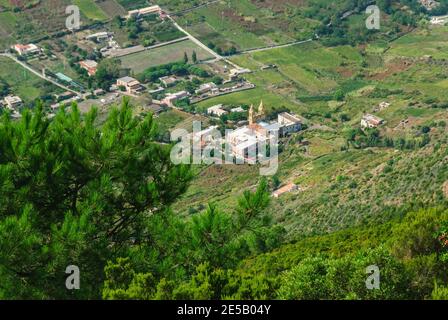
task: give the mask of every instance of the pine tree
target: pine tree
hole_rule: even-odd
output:
[[[187,166],[175,166],[170,159],[170,146],[158,144],[155,140],[157,133],[156,127],[151,115],[140,121],[132,116],[132,108],[125,99],[120,108],[113,109],[102,126],[97,126],[98,118],[95,108],[83,117],[74,103],[69,111],[61,110],[52,121],[48,120],[40,105],[33,112],[25,111],[20,122],[12,122],[6,114],[0,121],[0,240],[0,298],[99,298],[106,262],[123,254],[135,244],[148,242],[153,236],[151,232],[156,226],[151,227],[152,219],[159,229],[161,219],[165,219],[167,208],[185,191],[191,176]],[[79,266],[81,274],[81,290],[70,291],[65,288],[65,268],[70,265]]]

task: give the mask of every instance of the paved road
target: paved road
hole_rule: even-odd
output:
[[[51,83],[67,91],[69,91],[76,94],[80,96],[83,96],[83,94],[67,87],[50,78],[43,75],[42,74],[42,73],[37,71],[24,62],[17,59],[16,57],[11,54],[5,53],[0,53],[0,56],[6,57],[11,59],[15,62],[19,64],[26,69],[42,79]]]
[[[189,39],[191,38],[187,36],[185,37],[179,38],[166,42],[161,43],[154,45],[146,47],[145,46],[145,50],[149,50],[166,46],[172,44],[184,41]]]

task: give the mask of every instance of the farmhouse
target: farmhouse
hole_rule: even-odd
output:
[[[361,121],[361,127],[364,128],[376,128],[381,125],[384,124],[384,120],[376,116],[369,114],[365,114],[367,115],[364,115]]]
[[[127,93],[132,94],[137,94],[142,92],[144,88],[139,81],[131,77],[127,76],[122,78],[118,79],[116,85],[119,87],[124,87]]]
[[[37,45],[31,43],[31,44],[24,45],[20,44],[15,44],[17,45],[12,46],[12,50],[13,49],[21,56],[29,55],[38,54],[42,51],[41,50]]]
[[[159,16],[163,13],[161,8],[157,5],[153,5],[155,6],[152,6],[140,9],[133,10],[129,11],[127,16],[124,18],[128,19],[132,18],[136,18],[147,15],[152,14],[159,14]]]
[[[290,193],[291,192],[296,191],[299,189],[297,185],[293,183],[290,183],[273,192],[272,196],[276,198],[278,198],[282,195],[286,193]]]
[[[210,108],[207,109],[207,114],[210,115],[220,117],[228,113],[227,111],[223,109],[223,105],[221,104],[210,107]]]
[[[7,107],[11,110],[15,110],[21,106],[22,106],[23,102],[21,98],[17,96],[9,95],[4,98],[4,102]]]
[[[79,61],[80,66],[87,71],[89,76],[92,76],[96,74],[98,64],[96,61],[90,60]]]
[[[163,103],[169,106],[173,107],[175,102],[179,100],[183,99],[189,96],[188,92],[186,91],[181,91],[179,92],[170,94],[163,99],[162,102]]]

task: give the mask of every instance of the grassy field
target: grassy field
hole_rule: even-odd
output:
[[[101,21],[109,19],[108,18],[104,11],[101,10],[94,1],[90,0],[74,0],[74,4],[78,6],[83,14],[88,18],[92,20],[97,20]]]
[[[310,38],[312,34],[311,30],[316,26],[316,23],[309,19],[305,19],[286,10],[280,13],[267,6],[260,9],[261,3],[247,0],[231,0],[224,2],[219,2],[188,13],[179,17],[180,23],[184,25],[201,40],[205,43],[213,42],[216,45],[224,49],[234,46],[241,50],[269,45],[289,42],[295,39],[305,39]]]
[[[42,80],[19,65],[13,62],[9,58],[0,57],[0,76],[11,88],[12,93],[21,97],[26,102],[31,102],[42,95],[52,92],[52,93],[61,91],[54,86]]]
[[[428,30],[418,30],[403,37],[394,42],[391,46],[389,53],[390,54],[409,57],[421,57],[425,55],[430,55],[438,59],[447,59],[448,57],[447,45],[448,37],[448,27],[436,26],[438,27],[432,27]]]
[[[14,40],[13,36],[12,36],[14,32],[14,29],[18,20],[16,15],[15,15],[10,12],[3,12],[1,13],[0,14],[0,46],[2,47],[6,47],[12,44]]]
[[[200,48],[191,41],[187,40],[162,47],[125,56],[120,59],[122,63],[122,67],[131,69],[133,73],[138,74],[150,67],[168,63],[182,60],[185,52],[190,58],[194,50],[196,52],[199,60],[203,60],[211,58],[211,55],[206,51]]]

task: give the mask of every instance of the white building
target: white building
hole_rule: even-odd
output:
[[[448,15],[444,15],[446,16],[435,16],[431,17],[430,23],[434,25],[445,25],[448,21]]]
[[[23,102],[21,98],[17,96],[9,95],[4,98],[4,102],[8,109],[9,108],[11,110],[16,110],[20,107],[22,106]]]
[[[228,113],[227,111],[223,109],[223,105],[221,104],[210,107],[210,108],[207,109],[207,114],[213,116],[221,117],[221,116],[226,114]]]
[[[152,6],[140,9],[133,10],[129,11],[127,16],[124,18],[129,19],[133,17],[137,18],[143,16],[151,14],[159,14],[159,16],[162,12],[162,10],[159,5],[156,5]]]
[[[86,37],[85,39],[88,40],[95,40],[99,42],[100,41],[104,41],[109,39],[113,34],[114,33],[104,32],[99,32],[94,34],[93,34]]]
[[[37,45],[30,43],[32,44],[21,45],[23,44],[17,44],[11,47],[13,49],[21,56],[36,54],[40,53],[41,51],[41,50]]]
[[[232,132],[226,137],[226,141],[229,146],[232,153],[237,158],[246,160],[248,163],[255,164],[258,156],[261,151],[260,146],[264,144],[268,145],[270,141],[274,138],[275,131],[276,129],[265,123],[247,126],[238,129]]]
[[[302,127],[302,121],[298,118],[295,116],[285,112],[284,113],[280,113],[278,116],[278,124],[280,127],[280,135],[284,136],[300,131]]]

